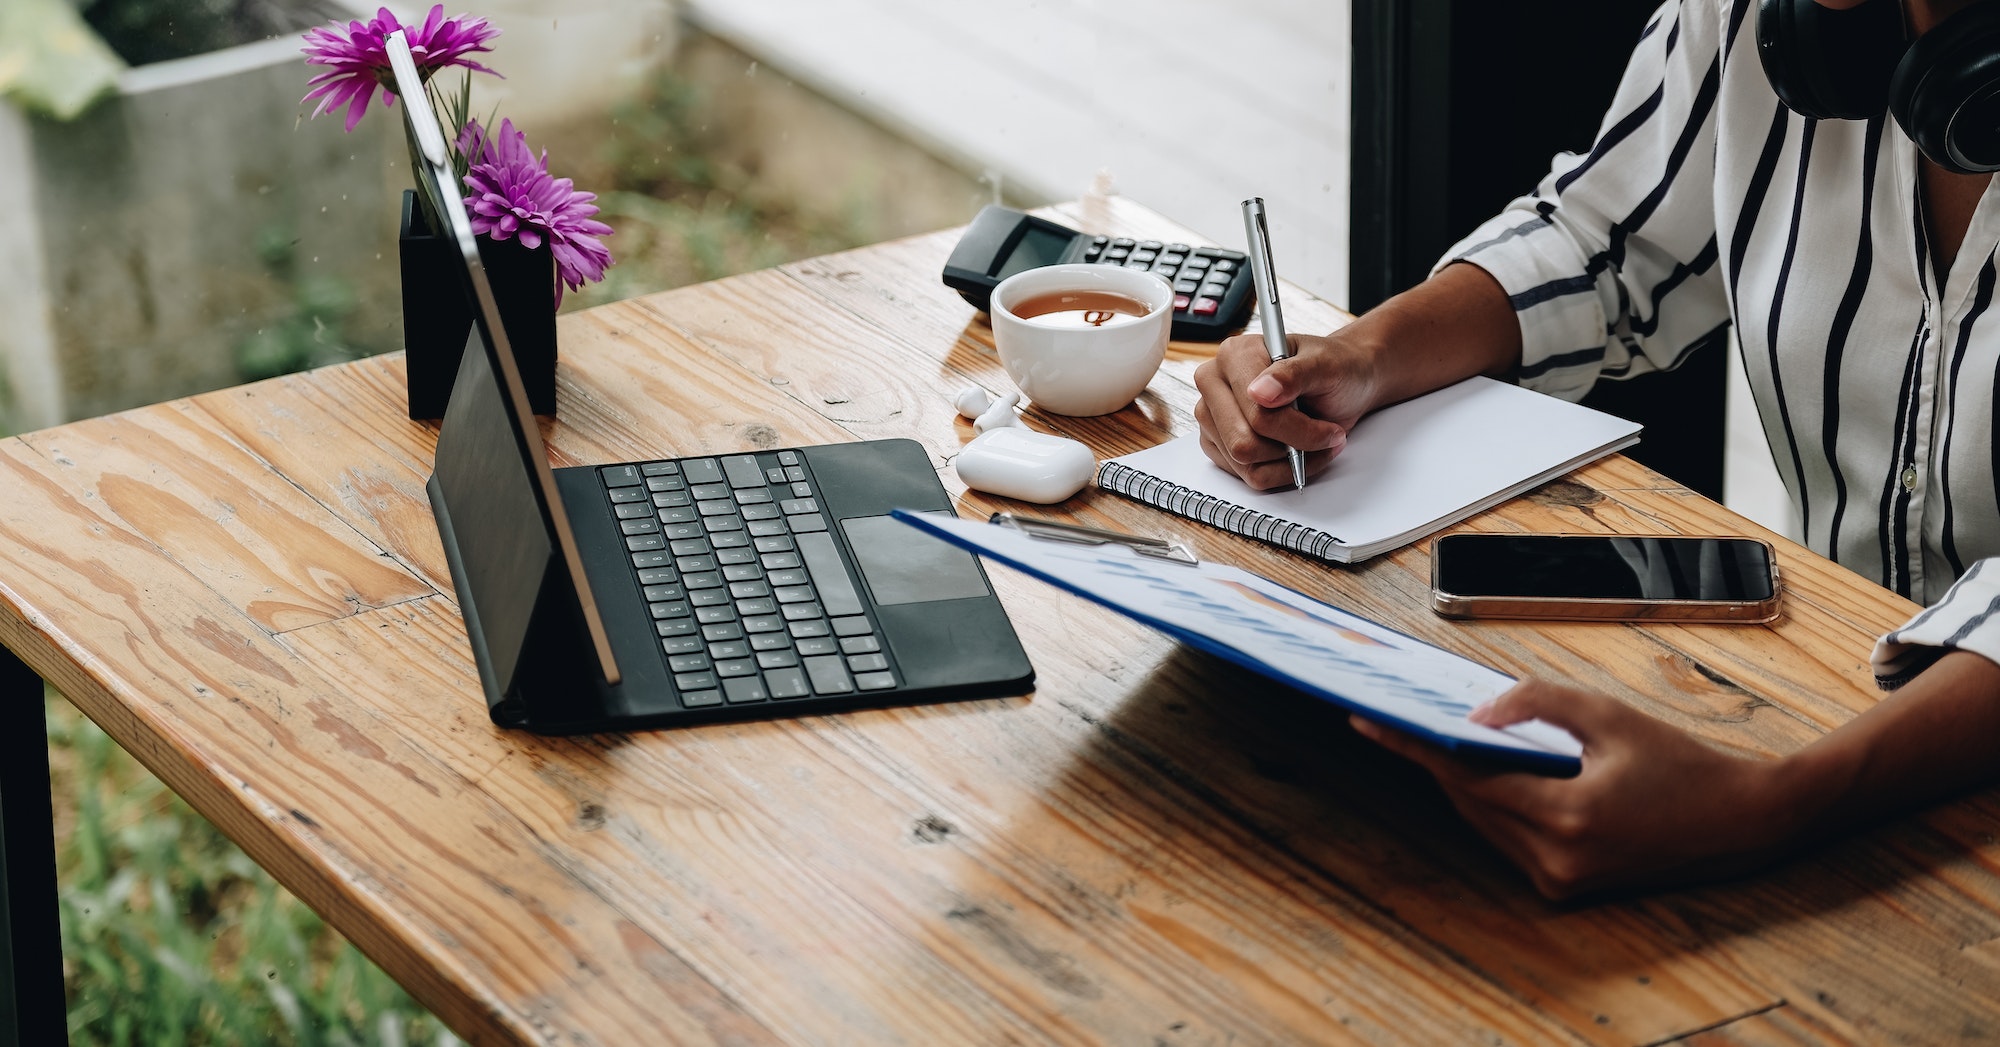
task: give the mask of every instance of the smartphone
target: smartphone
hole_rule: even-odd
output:
[[[1778,617],[1781,587],[1774,551],[1767,541],[1737,537],[1478,534],[1456,534],[1437,538],[1433,544],[1432,607],[1445,617],[1645,621],[1768,622]]]

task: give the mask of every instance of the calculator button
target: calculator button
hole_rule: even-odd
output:
[[[1084,258],[1084,262],[1095,262],[1101,257],[1103,248],[1094,246],[1087,249]]]
[[[1177,242],[1168,244],[1164,247],[1167,252],[1176,253],[1184,255],[1190,251],[1189,245]]]
[[[1200,285],[1198,279],[1181,279],[1174,284],[1174,290],[1181,295],[1192,295],[1197,291]]]
[[[1142,245],[1141,249],[1133,252],[1129,256],[1132,261],[1152,262],[1158,257],[1157,250],[1153,249],[1147,249]]]
[[[1176,250],[1177,245],[1173,245],[1160,255],[1159,260],[1162,263],[1175,266],[1182,264],[1186,257],[1184,250]]]
[[[682,474],[690,484],[720,483],[722,479],[720,468],[714,459],[691,459],[682,463]]]
[[[879,653],[862,654],[848,657],[848,666],[851,671],[856,673],[865,672],[880,671],[887,668],[888,664],[885,656]]]
[[[718,685],[717,677],[711,672],[701,671],[677,674],[674,678],[676,687],[684,693],[691,690],[715,689]]]
[[[1095,247],[1103,247],[1109,243],[1109,238],[1104,235],[1094,235],[1090,244]]]
[[[846,636],[840,640],[840,646],[843,653],[851,655],[874,653],[880,651],[880,644],[876,637],[872,635]]]
[[[1143,260],[1135,256],[1123,264],[1125,268],[1144,271],[1150,269],[1152,264],[1150,260]]]
[[[1182,266],[1184,272],[1191,276],[1197,276],[1211,266],[1213,260],[1199,256],[1194,256],[1186,259]]]
[[[804,656],[814,656],[834,654],[838,652],[837,639],[830,637],[814,637],[799,640],[796,644],[797,652]]]
[[[1129,249],[1123,248],[1114,248],[1104,254],[1104,261],[1107,263],[1113,263],[1122,262],[1128,257],[1130,253]]]
[[[873,632],[865,616],[857,615],[850,617],[839,617],[832,620],[833,631],[841,637],[861,635]]]
[[[1140,242],[1136,245],[1139,250],[1145,251],[1158,252],[1165,246],[1162,242],[1149,240]]]
[[[765,701],[769,696],[762,681],[753,675],[724,679],[723,684],[723,692],[731,704],[741,704]]]
[[[1196,316],[1208,316],[1215,315],[1218,311],[1220,303],[1218,299],[1205,297],[1196,301],[1191,311]]]
[[[684,692],[681,697],[683,706],[689,708],[695,708],[718,705],[723,701],[720,691],[709,689],[698,691]]]
[[[761,470],[754,456],[748,455],[734,455],[721,458],[720,463],[730,486],[734,488],[750,488],[761,487],[764,483]]]
[[[804,672],[798,668],[785,668],[765,672],[764,679],[768,693],[774,698],[782,699],[804,697],[810,693]]]
[[[879,672],[859,673],[854,676],[854,683],[861,690],[876,690],[892,688],[897,685],[893,673],[886,671]]]
[[[619,487],[639,484],[641,479],[638,469],[631,465],[618,465],[604,468],[600,470],[604,484],[608,487]]]
[[[1115,249],[1120,248],[1129,249],[1137,245],[1135,240],[1128,238],[1121,237],[1111,241],[1111,246]]]
[[[678,464],[671,461],[662,461],[644,464],[640,470],[642,474],[649,477],[665,475],[678,475],[680,471]]]
[[[814,692],[821,695],[847,693],[854,690],[853,682],[839,655],[830,655],[819,657],[807,657],[803,661]]]
[[[1227,273],[1235,271],[1240,263],[1226,258],[1216,260],[1212,267],[1213,271],[1217,273]]]
[[[1152,267],[1152,271],[1158,273],[1169,280],[1173,280],[1178,269],[1178,264],[1161,261],[1156,261]]]
[[[1174,311],[1181,312],[1187,311],[1192,301],[1188,294],[1176,294],[1173,305]]]
[[[611,488],[608,493],[611,502],[618,504],[634,502],[643,502],[646,497],[646,493],[642,488],[636,487]]]

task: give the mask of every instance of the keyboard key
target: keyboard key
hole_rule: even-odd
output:
[[[791,486],[792,493],[796,497],[812,497],[814,493],[810,485],[804,482],[794,482]]]
[[[715,672],[724,679],[735,677],[754,676],[757,672],[757,664],[751,659],[735,659],[733,660],[718,660],[715,664]]]
[[[785,471],[785,481],[796,483],[806,481],[806,476],[803,467],[797,466],[788,466]]]
[[[785,473],[783,467],[770,467],[765,472],[767,480],[772,484],[776,484],[785,482]]]
[[[677,463],[670,461],[659,461],[641,465],[641,473],[647,477],[662,475],[678,475],[680,470]]]
[[[861,691],[876,690],[892,688],[896,686],[896,681],[893,673],[886,671],[863,673],[854,675],[854,683]]]
[[[801,668],[785,668],[770,671],[764,674],[764,680],[768,693],[774,698],[783,699],[803,697],[810,693],[806,678]]]
[[[840,640],[840,646],[843,653],[850,655],[873,653],[880,650],[880,644],[876,637],[872,635],[846,636]]]
[[[782,604],[800,603],[814,599],[814,590],[808,585],[778,587],[774,592],[776,599]]]
[[[746,521],[759,521],[774,520],[780,517],[779,508],[773,504],[754,504],[741,507],[740,514]]]
[[[750,657],[751,652],[748,642],[744,640],[734,640],[711,643],[707,645],[707,652],[710,657],[717,660],[732,659],[740,659]]]
[[[798,640],[795,645],[799,654],[807,656],[816,656],[833,654],[838,652],[837,641],[831,637],[812,637]]]
[[[682,474],[690,484],[705,483],[719,483],[723,478],[718,464],[712,459],[702,459],[692,459],[682,462]]]
[[[789,621],[797,622],[807,620],[815,620],[821,618],[824,613],[818,603],[814,602],[787,604],[780,605],[780,613]]]
[[[660,521],[665,524],[678,524],[694,522],[699,519],[699,514],[693,506],[676,506],[658,509],[657,514]]]
[[[725,590],[719,588],[695,590],[690,594],[688,602],[692,607],[713,607],[726,605],[730,603],[731,599]]]
[[[626,547],[631,552],[662,549],[665,545],[665,540],[661,534],[631,535],[625,538]]]
[[[619,465],[601,468],[600,474],[606,487],[619,487],[639,484],[642,480],[637,467],[630,465]]]
[[[738,508],[733,501],[725,500],[698,501],[695,506],[702,517],[713,517],[738,514]]]
[[[749,525],[749,533],[759,539],[774,536],[784,536],[787,532],[786,525],[782,519],[752,521]]]
[[[686,482],[678,476],[655,476],[646,480],[645,485],[648,491],[656,493],[665,492],[681,492],[686,490]]]
[[[655,621],[656,634],[661,637],[672,637],[690,635],[697,631],[697,624],[688,617]]]
[[[761,487],[764,483],[760,466],[753,455],[730,455],[720,459],[721,467],[730,486],[738,488]]]
[[[754,675],[723,679],[723,690],[730,704],[744,704],[765,701],[769,696],[762,681]]]
[[[704,536],[704,531],[698,522],[668,523],[663,529],[664,535],[671,540],[680,540],[700,538]]]
[[[806,534],[798,537],[798,546],[822,602],[828,610],[828,615],[851,615],[861,613],[862,607],[856,588],[851,580],[831,537],[825,534]]]
[[[813,499],[805,499],[790,499],[782,500],[778,505],[787,516],[808,513],[815,513],[819,510]]]
[[[787,450],[778,452],[777,459],[780,465],[787,466],[799,466],[800,460],[796,451]]]
[[[670,671],[677,673],[693,672],[708,669],[711,663],[705,653],[692,653],[684,655],[673,656],[668,659]]]
[[[764,504],[773,502],[774,497],[767,487],[759,486],[754,488],[739,489],[734,492],[735,501],[740,505]]]
[[[660,532],[661,526],[660,522],[650,516],[643,519],[628,519],[620,521],[620,528],[623,534],[628,535],[651,534]]]
[[[723,702],[721,691],[710,689],[700,691],[684,692],[681,697],[683,706],[689,708],[696,708],[719,705]]]
[[[704,641],[710,642],[725,641],[742,639],[745,633],[739,624],[734,622],[714,624],[704,625],[701,630]]]
[[[769,616],[777,611],[777,604],[771,597],[760,597],[736,600],[735,606],[739,614],[745,616]]]
[[[746,548],[720,548],[717,553],[717,560],[720,565],[756,565],[757,554],[753,550]],[[742,537],[739,533],[718,537]]]
[[[884,655],[877,653],[855,655],[848,657],[847,663],[850,670],[855,673],[881,671],[888,667],[888,662]]]
[[[710,540],[717,550],[741,548],[749,545],[750,538],[741,531],[718,533],[710,536]],[[731,562],[726,559],[720,562]]]
[[[813,637],[821,637],[830,635],[831,629],[825,621],[814,620],[812,621],[794,621],[789,623],[788,630],[791,636],[798,639]]]
[[[678,573],[672,567],[658,566],[638,570],[638,579],[642,585],[655,585],[676,583],[679,579]]]
[[[702,671],[678,674],[673,678],[677,688],[684,693],[694,690],[715,689],[718,685],[717,677],[711,672]]]
[[[784,619],[775,615],[745,615],[742,621],[742,626],[745,631],[752,634],[777,633],[781,641],[788,642],[783,635],[785,627]]]
[[[706,553],[681,556],[677,557],[675,566],[684,573],[697,572],[709,572],[716,571],[718,566],[713,555]]]
[[[725,580],[731,583],[733,592],[734,583],[761,580],[764,575],[763,569],[754,563],[743,562],[739,561],[723,568],[722,572]],[[741,596],[764,595],[764,593],[732,594]]]
[[[652,515],[652,507],[642,501],[636,502],[629,501],[614,506],[614,515],[616,519],[627,520],[645,518],[650,519]]]
[[[704,624],[732,623],[736,616],[734,608],[725,605],[721,606],[700,607],[695,610],[695,619]]]
[[[703,518],[703,525],[709,533],[744,530],[743,519],[733,514],[726,516],[712,516]]]
[[[698,500],[732,500],[729,485],[717,483],[718,484],[695,484],[688,489],[692,497]]]
[[[712,550],[707,540],[703,538],[690,538],[671,542],[670,549],[675,557],[694,556],[708,553]]]
[[[689,635],[661,639],[662,651],[669,656],[696,654],[704,650],[703,642],[697,637]]]
[[[769,596],[771,592],[770,587],[764,582],[760,580],[731,582],[728,586],[731,597],[739,599],[746,599]]]
[[[827,527],[826,520],[819,514],[814,512],[786,518],[794,533],[821,532],[825,531]]]
[[[760,557],[760,563],[768,570],[772,570],[802,567],[802,562],[797,552],[778,552],[766,554]]]
[[[766,632],[752,631],[748,641],[752,650],[756,652],[790,651],[792,641],[781,630],[776,632]],[[744,624],[748,630],[750,620],[746,620]]]
[[[631,561],[635,569],[655,568],[668,563],[669,559],[667,553],[659,551],[653,552],[639,552],[631,555]]]
[[[759,651],[756,656],[756,661],[761,668],[772,669],[799,665],[799,655],[792,650],[783,648]]]
[[[611,488],[608,493],[611,502],[615,504],[642,502],[646,500],[646,494],[642,489],[635,487]]]
[[[683,582],[689,590],[700,589],[717,588],[724,585],[719,573],[710,571],[683,575]]]
[[[853,636],[871,633],[872,629],[866,617],[857,615],[850,617],[835,617],[832,621],[832,629],[835,634],[842,637]]]
[[[692,504],[692,498],[690,494],[684,491],[670,491],[654,494],[651,498],[651,504],[657,508],[672,508],[685,507]]]
[[[649,604],[649,613],[653,619],[685,618],[691,614],[691,605],[685,601],[658,601]]]
[[[808,575],[804,570],[796,568],[770,570],[766,577],[769,583],[774,586],[795,586],[805,584],[808,580]]]
[[[839,656],[825,656],[803,658],[803,664],[815,694],[823,695],[849,693],[854,689],[853,683]]]

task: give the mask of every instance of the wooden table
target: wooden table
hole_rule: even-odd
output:
[[[1460,821],[1422,774],[1353,736],[1337,712],[1000,568],[994,578],[1041,676],[1032,697],[557,741],[490,726],[424,491],[436,428],[403,418],[403,361],[390,355],[23,435],[0,446],[0,639],[465,1037],[483,1043],[1590,1043],[1943,1042],[2000,1038],[2000,798],[1990,791],[1830,848],[1747,882],[1594,904],[1550,905]],[[985,325],[937,280],[955,233],[942,232],[651,296],[562,318],[561,419],[544,427],[558,465],[908,435],[927,445],[948,488],[962,491],[948,460],[971,434],[948,401],[966,381],[1007,388]],[[1229,560],[1516,674],[1554,674],[1606,690],[1722,745],[1765,754],[1792,751],[1879,699],[1865,662],[1872,636],[1913,612],[1911,604],[1779,538],[1788,613],[1772,627],[1457,624],[1425,610],[1428,556],[1419,546],[1352,568],[1328,568],[1091,491],[1064,508],[1083,523],[1183,532],[1206,558]],[[1472,521],[1473,530],[1768,533],[1621,457],[1595,465]],[[1101,420],[1029,416],[1110,456],[1190,429],[1191,371],[1213,348],[1180,344],[1138,405]],[[1195,240],[1156,214],[1118,201],[1063,210],[1089,230]],[[1294,294],[1286,308],[1299,331],[1340,324],[1333,308]],[[16,726],[40,708],[17,674],[6,704]],[[966,493],[962,511],[981,516],[1009,504]],[[7,814],[14,859],[33,817]]]

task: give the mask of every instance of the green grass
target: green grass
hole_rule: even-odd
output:
[[[65,701],[51,692],[48,713],[63,955],[70,1037],[74,1045],[189,1045],[455,1045],[461,1042],[353,947]]]

